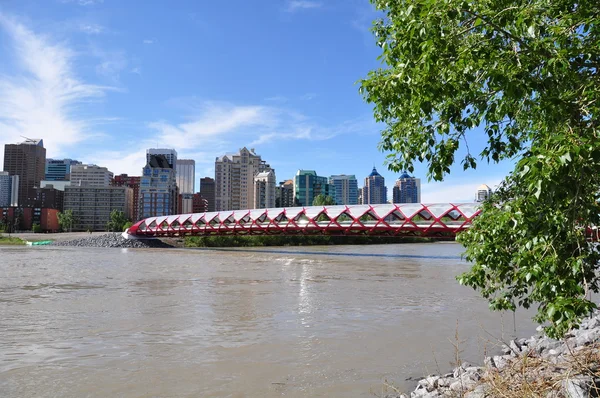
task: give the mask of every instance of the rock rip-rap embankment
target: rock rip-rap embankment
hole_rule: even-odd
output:
[[[91,236],[87,237],[53,243],[54,246],[90,247],[117,248],[171,248],[172,246],[158,239],[126,239],[119,233],[107,233],[107,234]]]
[[[571,331],[560,341],[554,340],[540,334],[527,338],[514,339],[502,346],[502,354],[484,358],[484,366],[473,366],[465,362],[449,373],[442,375],[430,375],[418,381],[416,389],[409,394],[389,394],[385,398],[430,398],[449,397],[477,398],[500,397],[513,398],[532,397],[555,398],[577,398],[600,397],[600,312],[596,311],[591,317],[584,319],[579,328]]]

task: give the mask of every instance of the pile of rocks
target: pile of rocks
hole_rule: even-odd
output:
[[[571,398],[585,398],[595,396],[600,389],[600,358],[599,351],[595,346],[600,340],[600,314],[597,310],[592,316],[583,320],[579,328],[568,333],[563,340],[559,341],[540,335],[513,340],[502,347],[502,354],[484,358],[484,367],[472,366],[466,362],[448,374],[428,376],[418,381],[416,389],[409,394],[390,395],[386,398],[428,398],[449,397],[482,398],[498,396],[495,392],[497,388],[496,381],[500,379],[505,383],[512,384],[515,390],[520,387],[515,384],[522,383],[524,376],[533,386],[542,380],[549,381],[543,385],[551,386],[546,391],[546,396],[550,398],[566,397]],[[540,326],[537,332],[541,332]]]
[[[56,246],[94,247],[119,248],[171,248],[172,246],[158,239],[126,239],[119,233],[108,233],[101,235],[93,236],[66,241],[56,242],[52,244]]]

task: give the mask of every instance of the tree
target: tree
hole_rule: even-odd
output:
[[[336,204],[334,199],[330,196],[329,196],[322,194],[318,194],[314,199],[312,205],[315,206],[319,206],[334,205]]]
[[[71,232],[72,231],[72,227],[75,222],[75,218],[73,214],[72,210],[67,210],[63,212],[58,212],[57,217],[58,215],[58,220],[60,227],[62,231],[67,231]]]
[[[130,221],[127,221],[123,226],[122,228],[123,232],[124,232],[134,224]]]
[[[110,220],[108,223],[107,227],[109,231],[115,231],[119,232],[123,230],[124,225],[129,221],[125,216],[124,212],[114,209],[110,212]]]
[[[518,306],[538,305],[536,321],[549,323],[545,330],[552,337],[561,336],[595,306],[586,295],[599,290],[598,263],[600,257],[596,246],[586,240],[586,227],[599,225],[600,159],[599,121],[600,93],[600,2],[588,0],[533,0],[525,2],[458,0],[371,0],[384,15],[373,27],[384,67],[371,72],[361,83],[360,91],[368,102],[373,104],[375,119],[385,124],[379,149],[389,152],[387,163],[393,171],[412,170],[414,161],[426,162],[429,179],[442,180],[456,160],[465,168],[476,168],[478,161],[497,162],[509,159],[516,164],[492,199],[483,204],[481,213],[468,231],[458,237],[466,248],[466,259],[473,263],[472,269],[458,278],[459,282],[479,290],[495,310],[513,310]],[[485,144],[480,154],[470,152],[468,142],[479,134]]]

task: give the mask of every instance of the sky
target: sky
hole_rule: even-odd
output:
[[[382,65],[377,59],[380,52],[369,29],[377,14],[368,0],[241,0],[219,1],[197,0],[157,1],[133,0],[0,0],[0,144],[21,142],[23,137],[43,139],[48,158],[70,158],[106,167],[115,174],[141,175],[146,148],[176,148],[179,158],[196,160],[196,177],[213,176],[215,157],[238,151],[242,147],[252,148],[275,169],[278,182],[292,178],[298,169],[314,170],[320,175],[355,174],[361,187],[374,166],[385,178],[389,197],[398,174],[388,170],[384,163],[386,154],[377,150],[382,126],[374,122],[372,108],[358,93],[360,79]],[[427,182],[426,166],[417,163],[414,176],[422,179],[422,202],[473,202],[476,189],[482,182],[494,188],[513,166],[509,163],[489,164],[481,161],[476,170],[464,172],[458,163],[443,182]],[[483,146],[482,133],[475,131],[469,143],[472,152]]]

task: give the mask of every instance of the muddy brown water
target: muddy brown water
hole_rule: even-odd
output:
[[[454,362],[457,330],[461,359],[480,364],[485,351],[497,351],[495,336],[509,339],[514,333],[513,314],[490,313],[477,293],[456,283],[454,277],[469,268],[460,258],[461,246],[451,243],[215,250],[165,249],[107,249],[52,247],[0,247],[0,397],[381,397],[386,379],[402,391],[413,387],[417,376],[448,371]],[[516,334],[527,337],[535,331],[527,313],[516,313]]]

